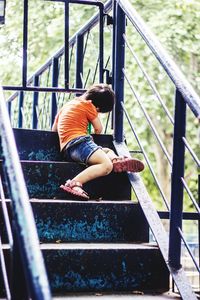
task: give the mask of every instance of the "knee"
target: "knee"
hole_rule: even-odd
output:
[[[112,162],[110,161],[108,161],[104,163],[103,166],[103,170],[105,174],[106,175],[110,174],[112,172],[113,166]]]

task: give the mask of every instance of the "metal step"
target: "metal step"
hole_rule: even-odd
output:
[[[69,294],[61,296],[56,297],[58,296],[53,297],[53,300],[69,300],[74,299],[87,300],[113,300],[117,299],[122,300],[133,300],[131,299],[140,300],[164,300],[181,299],[181,298],[178,294],[170,292],[159,294],[154,293],[150,294],[143,293],[139,291],[136,292],[128,293],[108,294],[103,293],[89,294]],[[0,298],[0,300],[7,300],[4,298]]]
[[[40,130],[22,129],[15,128],[17,129],[13,129],[17,147],[19,156],[21,160],[25,160],[54,161],[63,161],[63,157],[60,152],[59,140],[58,135],[56,132]],[[112,144],[113,138],[111,135],[95,135],[94,133],[93,137],[95,142],[100,145],[104,147],[109,147],[114,149]],[[0,159],[2,159],[1,138],[0,140]]]
[[[129,201],[119,201],[121,202],[105,201],[100,202],[92,201],[47,201],[31,200],[32,205],[38,230],[40,241],[45,242],[54,242],[58,241],[63,242],[131,242],[149,242],[149,228],[139,205]]]
[[[157,247],[144,244],[132,244],[122,243],[115,244],[111,243],[103,244],[104,243],[88,244],[69,243],[67,244],[42,244],[41,247],[46,265],[50,283],[53,293],[76,292],[111,292],[122,291],[124,292],[137,290],[144,291],[169,291],[169,272]]]
[[[29,195],[30,198],[51,199],[66,199],[71,200],[72,196],[65,192],[60,189],[60,185],[64,183],[67,179],[72,178],[80,172],[86,167],[80,164],[75,163],[59,162],[35,161],[21,161],[23,171]],[[113,172],[107,176],[96,179],[84,185],[85,190],[86,190],[92,199],[97,199],[124,200],[131,199],[131,189],[130,184],[127,179],[127,174],[123,173],[118,174]],[[2,161],[0,161],[0,172],[2,169]],[[8,199],[8,193],[6,193],[6,187],[5,189],[6,196]]]
[[[34,214],[39,237],[39,238],[42,243],[64,242],[111,242],[115,243],[122,242],[149,242],[149,228],[143,213],[138,203],[134,203],[131,201],[103,201],[99,202],[95,201],[77,201],[55,200],[47,200],[31,199],[31,202]],[[3,222],[2,208],[0,204],[0,230],[3,243],[7,242],[4,223]],[[9,201],[7,201],[9,210],[10,211]]]
[[[52,292],[55,295],[66,295],[66,293],[115,293],[124,292],[126,293],[135,291],[161,293],[169,290],[169,273],[159,250],[156,245],[125,243],[73,243],[57,244],[40,244],[43,255]],[[9,245],[3,245],[6,262],[9,268]],[[3,297],[3,285],[1,275],[0,278],[0,297]]]
[[[117,299],[122,300],[133,300],[131,299],[140,300],[164,300],[181,299],[181,297],[176,293],[168,292],[160,294],[155,293],[149,294],[138,291],[134,292],[134,291],[132,293],[128,293],[108,294],[103,293],[89,294],[69,294],[64,296],[54,297],[53,296],[53,300],[69,300],[73,299],[88,300],[106,300],[108,299],[113,300]]]

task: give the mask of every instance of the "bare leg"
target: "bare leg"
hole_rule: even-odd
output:
[[[140,161],[136,159],[122,157],[118,157],[111,149],[107,148],[102,148],[104,149],[99,149],[94,152],[90,157],[88,161],[89,167],[84,170],[72,179],[66,182],[65,186],[61,185],[61,188],[73,194],[80,196],[84,198],[89,198],[82,188],[83,184],[96,178],[108,175],[112,170],[115,172],[125,172],[123,171],[139,172],[144,169],[144,164]]]
[[[72,179],[78,181],[83,184],[89,181],[99,177],[107,175],[112,171],[113,167],[112,163],[110,159],[106,153],[101,149],[98,149],[91,155],[88,161],[89,167],[84,170]]]
[[[109,148],[102,148],[103,151],[107,154],[108,158],[112,161],[115,159],[118,159],[120,157],[114,153],[114,151]]]

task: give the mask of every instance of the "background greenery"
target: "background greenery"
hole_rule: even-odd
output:
[[[183,72],[194,88],[200,95],[200,0],[131,0],[132,4]],[[62,47],[64,40],[64,28],[63,3],[41,0],[29,0],[29,30],[28,53],[28,77],[34,73],[51,56]],[[15,0],[7,0],[6,15],[6,25],[0,28],[0,77],[3,85],[12,85],[21,84],[22,40],[23,29],[22,27],[23,1]],[[164,191],[168,199],[170,198],[170,167],[151,132],[149,126],[145,120],[136,100],[127,83],[125,83],[125,103],[138,134],[142,140],[144,149],[148,154]],[[142,74],[129,50],[126,51],[126,66],[127,74],[134,86],[160,135],[167,150],[172,156],[172,142],[173,128],[145,80]],[[126,34],[130,44],[146,69],[172,115],[174,110],[174,88],[169,80],[136,32],[128,22],[126,30]],[[97,11],[89,6],[76,5],[70,5],[70,36],[92,16]],[[87,70],[84,75],[84,80],[86,79],[88,72],[92,72],[87,84],[93,83],[96,55],[97,57],[97,31],[94,30],[91,35],[88,50],[85,55],[85,61],[87,65]],[[192,143],[192,147],[199,155],[198,123],[189,112],[188,115],[187,139]],[[196,198],[197,198],[197,177],[198,171],[186,152],[186,179]],[[162,207],[160,197],[147,168],[142,176],[157,206]],[[111,27],[105,27],[105,56],[107,60],[111,54],[111,45],[112,31]],[[126,121],[125,126],[126,137],[130,150],[138,150],[138,146]],[[46,94],[41,104],[42,109],[38,114],[45,115],[49,110],[49,102]],[[24,112],[28,124],[30,119],[31,99],[30,97]],[[186,207],[192,206],[187,198]],[[111,71],[111,59],[107,65]],[[72,64],[76,63],[73,55]],[[42,80],[47,83],[48,77]],[[70,84],[73,85],[73,77]],[[59,105],[63,103],[63,98]]]

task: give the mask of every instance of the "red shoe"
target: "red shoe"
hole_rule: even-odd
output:
[[[60,188],[69,193],[75,196],[77,196],[81,198],[88,199],[89,199],[89,197],[87,193],[82,189],[82,184],[79,182],[74,180],[70,180],[70,179],[66,181],[65,185],[61,185]],[[78,187],[78,189],[75,189],[75,187]]]
[[[136,159],[124,157],[120,158],[121,157],[113,159],[113,171],[118,173],[127,171],[128,172],[139,172],[143,171],[144,167],[144,165],[142,161]]]

